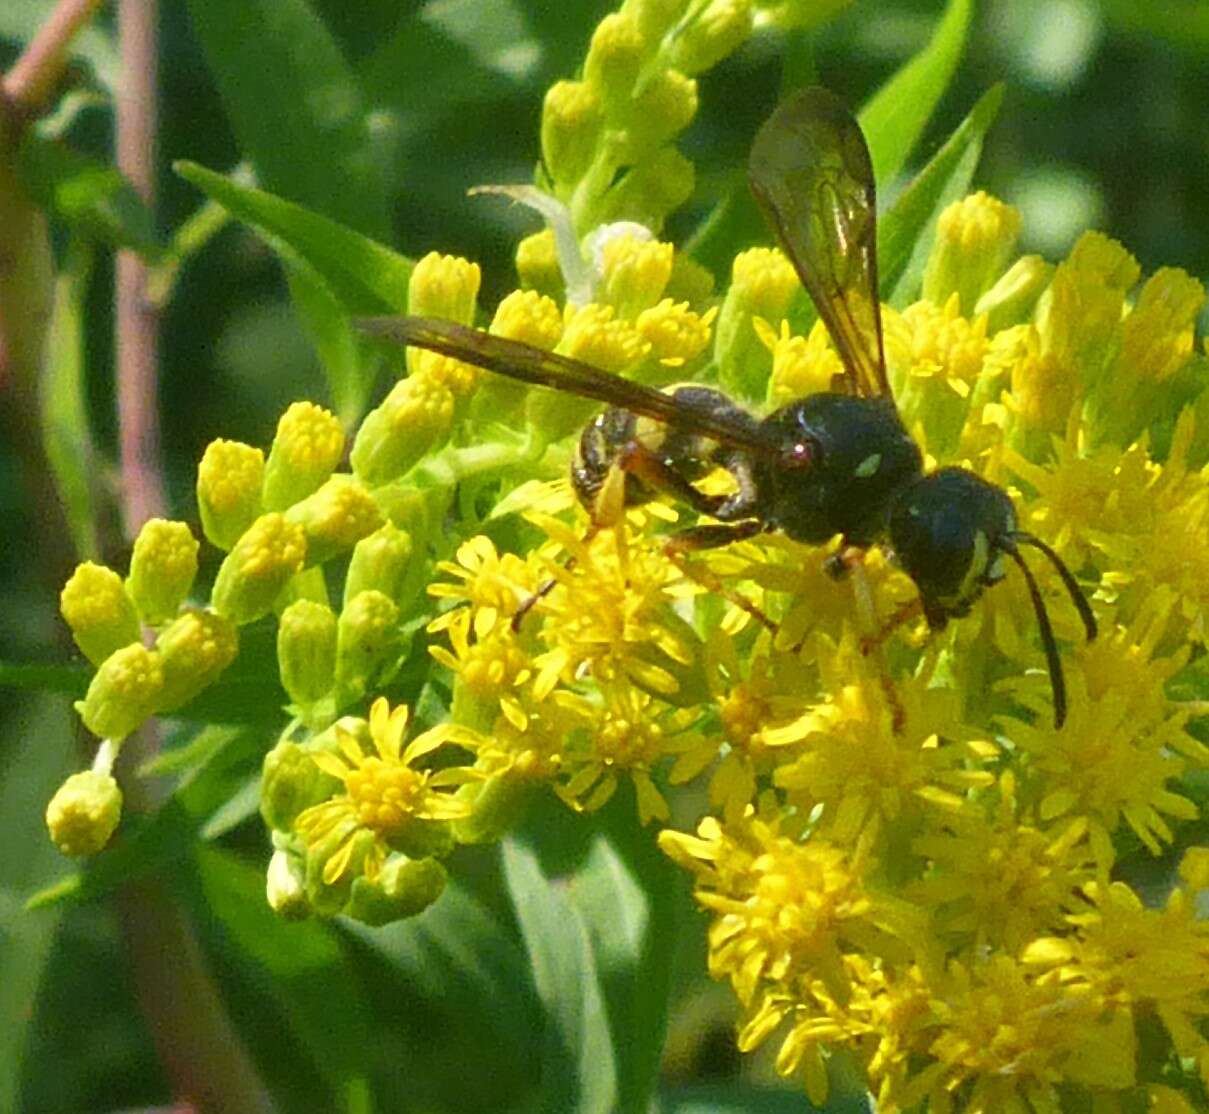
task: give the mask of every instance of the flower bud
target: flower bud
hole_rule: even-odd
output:
[[[598,224],[621,220],[633,220],[655,230],[661,227],[667,214],[681,205],[692,195],[695,184],[695,170],[693,164],[674,147],[666,146],[655,152],[646,160],[630,169],[602,200],[595,215]]]
[[[217,547],[225,551],[230,549],[260,514],[264,469],[264,455],[260,449],[238,442],[219,439],[208,445],[198,466],[197,495],[203,531],[207,539]]]
[[[347,550],[382,524],[382,515],[366,487],[355,477],[343,474],[332,477],[316,492],[290,508],[284,517],[303,529],[306,537],[306,565],[311,566],[320,564]]]
[[[480,844],[498,841],[517,824],[534,795],[535,785],[534,780],[507,771],[491,775],[481,782],[472,782],[460,787],[457,792],[458,798],[472,804],[471,814],[452,823],[455,839],[461,844]]]
[[[212,594],[212,606],[217,613],[240,625],[249,623],[267,614],[292,577],[302,569],[306,556],[306,539],[303,529],[278,512],[270,512],[259,517],[238,540],[219,568]]]
[[[174,617],[190,591],[197,573],[199,543],[185,523],[155,518],[145,522],[134,543],[127,582],[127,589],[143,621],[151,625],[158,625]]]
[[[682,16],[688,4],[688,0],[626,0],[623,9],[633,17],[643,38],[648,41],[653,42],[665,35]]]
[[[714,275],[711,271],[682,252],[677,252],[673,260],[673,268],[665,294],[676,302],[686,302],[691,306],[702,307],[713,298],[715,283]]]
[[[656,304],[662,296],[671,274],[674,251],[673,244],[626,235],[605,239],[599,249],[603,285],[601,300],[615,307],[619,317],[632,321],[642,311]]]
[[[397,638],[398,608],[383,592],[371,590],[361,592],[345,605],[338,622],[336,676],[339,689],[345,694],[358,694],[365,691],[376,674],[390,659],[396,649]]]
[[[521,239],[517,246],[515,260],[519,280],[522,287],[556,299],[561,299],[564,291],[564,280],[557,254],[555,238],[551,229],[547,228]]]
[[[587,171],[595,156],[603,117],[599,95],[593,86],[583,81],[558,81],[549,89],[544,100],[541,125],[541,144],[545,165],[555,183],[566,186],[575,184]]]
[[[690,310],[687,303],[675,303],[666,297],[661,302],[639,314],[635,323],[637,331],[649,346],[651,355],[665,366],[678,367],[694,360],[708,347],[711,339],[710,327],[716,315],[713,308],[702,316]]]
[[[434,858],[411,859],[399,853],[389,857],[372,882],[362,875],[353,881],[348,903],[343,910],[346,915],[376,928],[421,913],[440,897],[446,885],[448,876],[445,867]]]
[[[408,312],[417,316],[434,317],[468,324],[472,323],[481,277],[480,265],[458,257],[445,255],[432,251],[416,263],[409,280]]]
[[[365,417],[356,436],[350,459],[354,473],[366,484],[375,486],[399,478],[433,448],[444,442],[453,423],[455,400],[449,388],[424,376],[414,376],[398,382],[382,403]]]
[[[163,691],[164,677],[159,654],[136,641],[116,651],[102,663],[92,680],[84,699],[77,702],[75,706],[87,728],[98,737],[117,740],[129,735],[156,711]]]
[[[345,444],[344,431],[338,419],[322,407],[306,401],[293,403],[280,418],[265,470],[263,485],[263,509],[271,511],[284,510],[315,492],[331,475],[339,463]]]
[[[684,73],[692,76],[709,69],[738,48],[752,32],[753,18],[750,0],[712,0],[701,12],[681,29],[673,41],[670,53],[670,63]]]
[[[359,830],[347,839],[345,827],[337,825],[316,842],[307,846],[305,854],[304,881],[306,898],[318,916],[332,916],[342,912],[351,892],[352,879],[360,874],[367,853],[372,852],[376,837],[373,832],[366,829]],[[325,877],[330,863],[341,866],[340,873]]]
[[[297,816],[306,809],[326,800],[340,788],[337,779],[322,771],[311,758],[309,750],[294,742],[286,740],[278,743],[266,754],[263,762],[260,792],[260,812],[267,826],[276,832],[289,832]]]
[[[627,161],[638,161],[648,153],[667,143],[671,142],[689,125],[696,114],[698,106],[697,82],[674,69],[664,69],[653,76],[633,99],[624,114],[627,142],[624,149]]]
[[[133,602],[129,597],[118,573],[104,566],[87,561],[78,566],[63,588],[60,598],[60,609],[77,645],[90,662],[98,666],[118,649],[139,639],[139,625]]]
[[[170,712],[182,707],[216,681],[237,656],[239,645],[238,629],[232,622],[209,610],[190,610],[181,615],[161,632],[156,642],[163,672],[164,686],[155,711],[162,713]]]
[[[94,770],[88,770],[71,775],[56,792],[47,806],[45,817],[50,837],[62,853],[73,857],[95,854],[106,846],[120,820],[122,804],[122,794],[113,776]]]
[[[584,66],[585,80],[601,98],[609,110],[629,99],[647,49],[637,23],[632,17],[624,13],[610,13],[601,20],[594,31]]]
[[[283,849],[273,852],[266,874],[266,898],[271,910],[288,920],[301,920],[311,915],[312,909],[305,890],[305,868],[302,858]]]
[[[958,294],[961,313],[971,317],[978,301],[1003,273],[1015,249],[1021,221],[1019,210],[983,192],[979,191],[949,205],[939,216],[936,235],[923,277],[923,298],[942,306],[954,292]]]
[[[345,579],[344,594],[349,601],[365,590],[377,590],[398,604],[402,595],[405,577],[410,566],[413,549],[410,535],[389,522],[358,542],[354,549]]]
[[[331,691],[335,677],[337,622],[334,612],[323,604],[307,600],[297,600],[282,611],[277,636],[277,656],[282,685],[294,703],[305,707],[321,699]]]
[[[719,382],[723,389],[747,400],[763,400],[772,363],[769,347],[761,340],[753,323],[755,318],[763,319],[777,333],[801,284],[792,265],[779,250],[767,248],[754,248],[737,254],[732,265],[732,279],[718,316],[716,331],[715,351],[719,369]]]
[[[974,308],[974,316],[987,316],[989,334],[993,336],[1001,330],[1026,322],[1031,316],[1039,298],[1052,278],[1054,267],[1036,254],[1020,257],[980,298]]]

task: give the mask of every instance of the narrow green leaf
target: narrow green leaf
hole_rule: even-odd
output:
[[[116,247],[130,249],[151,260],[159,256],[163,246],[156,232],[153,217],[134,188],[115,167],[77,153],[61,142],[47,138],[32,129],[24,139],[18,153],[18,166],[22,182],[35,200],[80,236]]]
[[[5,851],[0,857],[0,1111],[24,1110],[19,1091],[33,1029],[30,1020],[58,924],[58,916],[30,917],[23,908],[26,895],[44,879],[60,868],[63,860],[46,833],[43,818],[45,804],[74,763],[74,740],[65,703],[61,698],[24,699],[19,703],[10,699],[6,723],[18,736],[9,740],[9,758],[0,781],[0,835]]]
[[[56,278],[49,345],[40,400],[44,448],[79,558],[94,559],[99,552],[95,483],[100,469],[88,419],[85,397],[85,362],[84,305],[92,269],[93,254],[89,244],[73,237]]]
[[[541,1111],[605,1114],[613,1110],[618,1096],[615,1061],[598,973],[585,922],[573,904],[543,873],[533,851],[510,838],[503,845],[505,875],[529,956],[534,981],[548,1019],[542,1059]]]
[[[338,1109],[332,1097],[344,1094],[352,1083],[365,1077],[375,1057],[377,1030],[369,1005],[360,991],[360,982],[335,927],[319,921],[289,922],[275,916],[264,899],[264,872],[217,848],[201,846],[196,853],[200,890],[194,901],[193,915],[209,947],[218,949],[222,961],[215,965],[224,978],[226,995],[236,995],[242,1031],[256,1057],[272,1075],[291,1075],[290,1064],[304,1065],[304,1078],[314,1072],[331,1093],[324,1099],[311,1095],[310,1109]]]
[[[512,924],[492,911],[487,902],[454,876],[438,901],[421,915],[377,930],[350,921],[345,926],[376,963],[373,978],[386,999],[406,998],[410,1007],[401,1022],[399,1073],[406,1075],[409,1105],[457,1110],[521,1109],[538,1084],[533,1067],[541,1055],[544,1027],[541,1007],[534,994],[527,957]],[[484,886],[484,871],[456,871],[456,875],[473,874],[477,885]],[[381,1096],[382,1109],[395,1109]],[[465,1071],[467,1062],[476,1065],[473,1072]]]
[[[982,151],[983,142],[1002,102],[1005,87],[996,85],[983,95],[970,113],[879,222],[879,273],[883,299],[900,309],[917,295],[937,220],[942,210],[967,192]]]
[[[872,96],[859,113],[859,121],[870,146],[876,181],[884,183],[901,171],[937,104],[948,87],[964,49],[972,11],[972,0],[949,0],[946,10],[927,45],[903,66]]]
[[[385,184],[368,125],[369,118],[358,82],[331,35],[307,0],[189,0],[189,13],[241,148],[254,165],[259,179],[271,189],[368,235],[385,239],[390,227]]]
[[[265,750],[261,734],[238,728],[216,727],[207,729],[226,742],[212,749],[209,760],[185,777],[161,809],[146,818],[127,818],[120,838],[110,847],[77,870],[30,897],[26,908],[44,908],[66,900],[91,901],[107,895],[123,884],[159,870],[191,851],[207,821],[242,788],[250,771],[257,768]]]
[[[84,697],[92,671],[87,665],[66,665],[0,662],[0,687],[42,691],[64,694],[74,697]]]
[[[178,174],[224,206],[234,216],[251,226],[268,244],[283,255],[292,252],[311,266],[352,314],[404,311],[413,262],[382,244],[330,218],[268,192],[243,185],[230,176],[222,175],[185,160],[173,165]]]

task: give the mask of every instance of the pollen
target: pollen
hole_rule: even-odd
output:
[[[359,767],[349,771],[345,781],[346,789],[360,824],[383,835],[388,835],[398,830],[411,815],[424,790],[424,780],[418,772],[401,765],[389,764],[375,755],[364,759]]]
[[[711,325],[718,311],[712,308],[702,315],[690,310],[686,302],[676,303],[664,298],[659,304],[641,312],[636,322],[636,329],[649,346],[652,356],[666,366],[681,366],[697,358],[708,347],[711,340]]]

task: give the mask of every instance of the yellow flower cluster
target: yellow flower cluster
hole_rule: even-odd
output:
[[[1171,848],[1177,823],[1198,816],[1183,778],[1209,763],[1209,751],[1188,729],[1206,707],[1174,698],[1206,628],[1208,453],[1173,353],[1192,359],[1192,327],[1204,294],[1184,273],[1161,270],[1130,299],[1138,268],[1117,244],[1090,233],[1056,269],[1031,265],[1032,296],[1000,297],[1022,268],[1001,241],[1014,242],[1019,218],[995,199],[975,194],[950,210],[929,273],[930,298],[886,317],[887,355],[909,424],[935,463],[961,462],[1011,491],[1021,522],[1065,558],[1093,604],[1101,635],[1089,643],[1053,569],[1036,569],[1062,649],[1070,712],[1058,730],[1026,582],[1011,575],[941,636],[908,621],[888,632],[879,626],[911,612],[916,589],[882,552],[868,552],[852,587],[837,585],[822,568],[825,552],[773,535],[685,558],[664,547],[677,512],[660,502],[630,510],[609,526],[568,523],[566,487],[534,484],[510,497],[543,539],[524,556],[499,552],[485,536],[466,541],[429,592],[452,605],[429,628],[448,640],[431,651],[453,676],[453,720],[481,737],[462,798],[473,810],[454,824],[464,838],[491,839],[511,821],[520,789],[545,781],[573,808],[590,812],[630,781],[643,822],[667,820],[669,786],[706,777],[712,811],[694,835],[665,829],[660,846],[697,878],[697,899],[711,915],[710,971],[731,983],[745,1011],[740,1047],[779,1041],[778,1070],[803,1078],[815,1102],[825,1100],[827,1051],[847,1048],[863,1065],[881,1109],[1056,1111],[1063,1088],[1084,1088],[1105,1111],[1148,1099],[1191,1111],[1178,1090],[1139,1070],[1138,1035],[1158,1016],[1171,1060],[1196,1059],[1209,1086],[1209,947],[1193,908],[1206,879],[1194,871],[1158,910],[1113,875],[1133,840],[1151,855]],[[839,365],[820,331],[803,338],[752,307],[786,304],[771,256],[735,265],[747,291],[727,296],[712,355],[743,383],[762,369],[768,397],[783,399],[797,382],[824,388]],[[764,355],[737,336],[734,320],[745,320]],[[1126,417],[1104,399],[1135,399]]]

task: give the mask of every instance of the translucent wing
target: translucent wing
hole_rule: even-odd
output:
[[[459,359],[516,380],[585,397],[713,438],[719,442],[759,452],[783,455],[788,448],[778,435],[764,429],[754,417],[747,420],[693,407],[666,393],[600,370],[586,363],[446,320],[400,316],[359,319],[356,323],[360,331],[404,345],[419,347]]]
[[[869,151],[856,119],[836,96],[824,88],[814,87],[798,91],[776,109],[758,132],[750,155],[749,178],[751,188],[830,332],[843,363],[851,392],[867,398],[891,395],[885,369],[877,275],[875,182]]]

